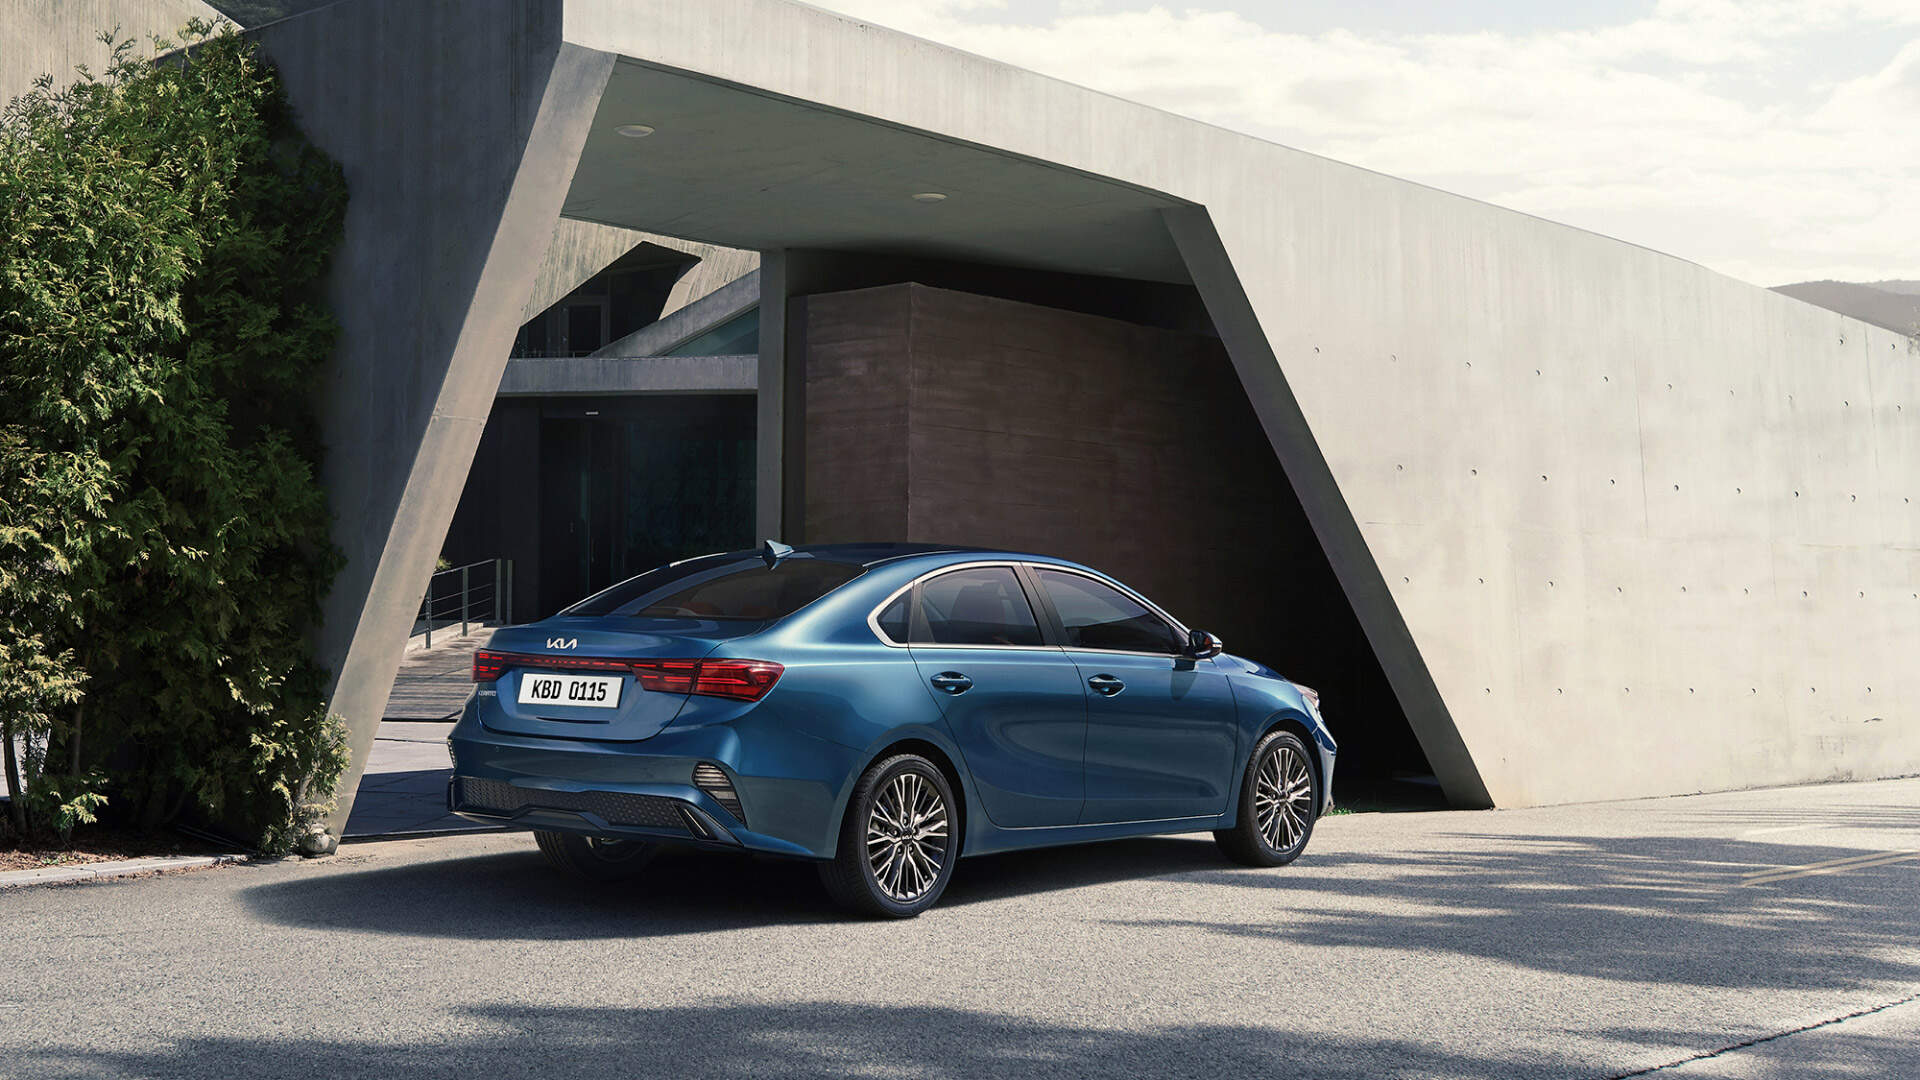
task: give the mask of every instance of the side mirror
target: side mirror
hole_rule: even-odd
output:
[[[1223,652],[1224,646],[1220,638],[1210,633],[1199,630],[1190,630],[1187,648],[1187,655],[1196,660],[1212,658]]]

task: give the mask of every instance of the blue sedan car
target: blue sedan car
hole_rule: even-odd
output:
[[[1038,555],[917,545],[828,545],[793,548],[769,542],[759,550],[698,557],[638,575],[539,623],[500,629],[474,661],[475,691],[452,734],[451,810],[473,820],[535,829],[539,847],[558,867],[597,881],[633,876],[666,843],[812,859],[835,900],[865,914],[909,918],[937,901],[962,856],[1149,834],[1211,831],[1228,858],[1256,866],[1281,866],[1300,855],[1329,800],[1336,747],[1319,715],[1317,695],[1260,664],[1223,653],[1218,637],[1188,629],[1137,593],[1089,567]]]

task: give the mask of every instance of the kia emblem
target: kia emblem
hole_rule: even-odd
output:
[[[549,638],[545,645],[550,649],[572,649],[577,648],[578,642],[577,638]]]

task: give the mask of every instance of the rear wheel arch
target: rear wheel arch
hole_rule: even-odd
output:
[[[941,771],[952,791],[954,799],[953,859],[959,859],[964,853],[965,838],[969,812],[966,787],[961,773],[953,757],[936,743],[918,738],[906,738],[885,745],[870,756],[857,775],[863,775],[878,762],[899,754],[914,754],[928,759]]]

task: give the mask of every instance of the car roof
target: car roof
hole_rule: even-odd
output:
[[[914,558],[952,555],[999,558],[1073,565],[1070,561],[1052,556],[973,546],[893,542],[866,542],[807,545],[795,547],[797,553],[806,553],[816,558],[859,563],[867,567]]]

